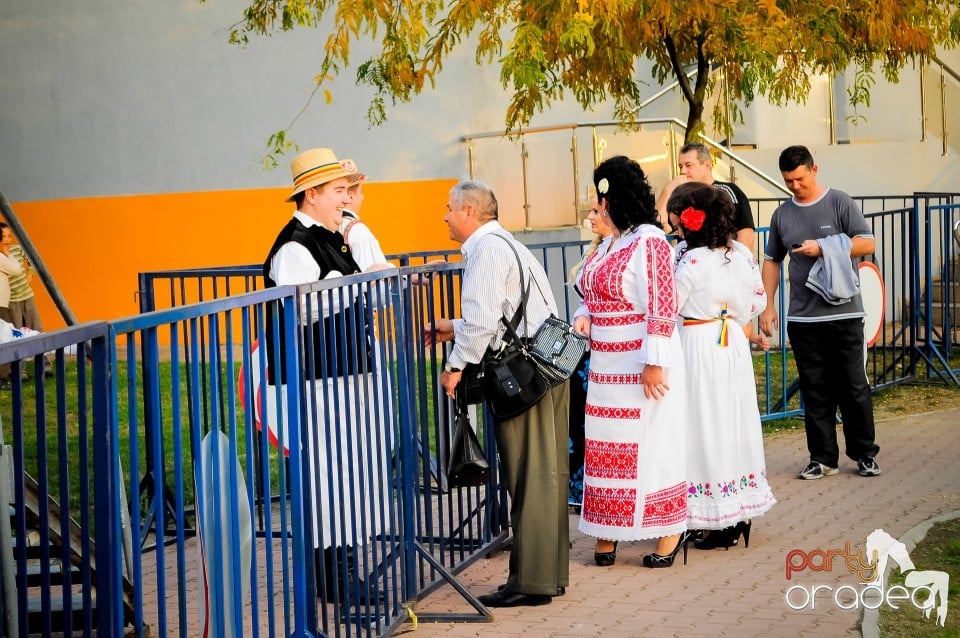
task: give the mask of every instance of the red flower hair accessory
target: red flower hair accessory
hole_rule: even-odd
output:
[[[688,207],[680,214],[680,223],[686,228],[693,231],[697,231],[701,229],[705,220],[706,216],[705,212],[701,210],[692,207]]]

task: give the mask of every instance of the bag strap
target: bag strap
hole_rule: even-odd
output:
[[[514,253],[520,270],[522,296],[520,305],[512,320],[512,326],[515,332],[519,325],[519,316],[522,314],[525,320],[525,310],[530,288],[528,282],[524,288],[523,277],[524,270],[518,253],[510,240],[500,234],[492,233],[496,236],[499,237],[505,241]],[[529,278],[537,288],[546,306],[549,308],[549,303],[535,276],[530,273]]]
[[[461,382],[455,387],[454,396],[454,404],[455,414],[466,413],[467,404],[466,399],[465,392],[463,389],[463,383]]]
[[[346,225],[342,234],[344,238],[344,242],[348,244],[349,235],[352,228],[359,220],[355,218],[351,218]]]
[[[511,336],[519,341],[516,334],[516,330],[519,326],[521,318],[525,319],[525,314],[526,304],[529,294],[529,284],[524,281],[524,269],[518,253],[510,239],[502,235],[495,233],[491,233],[495,236],[503,240],[514,253],[518,266],[519,274],[521,282],[521,297],[517,308],[512,319],[508,321],[504,315],[501,321],[506,325]]]

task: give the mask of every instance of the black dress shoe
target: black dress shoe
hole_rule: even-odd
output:
[[[487,607],[502,607],[535,606],[545,605],[552,602],[552,597],[547,595],[530,594],[526,594],[504,589],[490,594],[479,596],[478,601]]]
[[[556,596],[565,596],[565,587],[561,586],[557,588],[557,592]],[[506,583],[505,583],[498,586],[497,591],[499,592],[506,591],[507,587]]]

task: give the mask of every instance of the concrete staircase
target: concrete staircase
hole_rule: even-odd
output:
[[[77,522],[71,519],[67,520],[68,542],[64,543],[61,511],[58,503],[51,499],[45,504],[40,504],[38,483],[30,476],[25,474],[23,510],[26,532],[21,539],[14,526],[15,505],[9,505],[12,533],[9,547],[5,547],[4,568],[13,567],[17,583],[21,582],[20,567],[16,562],[21,542],[24,548],[25,566],[22,578],[26,590],[15,593],[19,604],[25,604],[27,612],[27,627],[18,627],[18,635],[22,637],[67,635],[67,628],[71,628],[70,635],[86,626],[88,614],[91,628],[97,629],[97,611],[96,588],[97,573],[94,540],[84,537]],[[125,576],[123,584],[125,596],[124,615],[128,622],[133,620],[132,584]],[[88,555],[90,581],[93,586],[87,592],[89,603],[85,598],[81,568],[84,563],[84,553]],[[47,518],[49,544],[44,546],[40,532],[42,508]],[[15,618],[18,611],[10,610]],[[0,628],[0,635],[7,633]]]
[[[939,334],[939,339],[934,335],[936,340],[945,340],[949,332],[949,340],[955,344],[960,340],[960,259],[955,257],[949,265],[944,268],[940,277],[933,280],[928,287],[928,293],[931,298],[931,321],[935,329]]]

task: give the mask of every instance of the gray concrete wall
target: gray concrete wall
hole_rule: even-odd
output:
[[[229,26],[237,22],[246,0],[85,1],[11,0],[0,6],[0,188],[12,202],[106,195],[198,191],[284,186],[289,182],[286,157],[277,171],[261,166],[269,135],[288,126],[309,99],[326,35],[324,27],[255,39],[247,49],[227,44]],[[290,134],[302,147],[329,145],[341,155],[353,157],[373,180],[393,181],[466,176],[468,168],[466,147],[458,141],[461,134],[501,129],[508,98],[500,87],[496,69],[476,67],[471,50],[463,49],[448,62],[435,90],[390,109],[387,125],[371,130],[365,118],[371,90],[354,86],[352,68],[329,86],[335,97],[329,105],[319,95],[293,126]],[[920,144],[918,82],[905,70],[903,87],[878,86],[867,124],[840,133],[853,142],[870,142],[871,151],[829,148],[828,108],[830,83],[818,82],[808,104],[780,109],[757,102],[735,140],[757,144],[759,151],[745,156],[776,176],[775,154],[786,144],[801,143],[845,155],[838,168],[849,169],[857,178],[839,179],[853,192],[893,192],[956,187],[959,169],[954,156],[941,157],[939,139]],[[534,160],[528,175],[531,226],[573,224],[575,197],[585,197],[592,157],[592,140],[587,132],[579,136],[580,185],[574,192],[570,134],[530,143]],[[484,156],[477,176],[487,178],[502,195],[507,216],[524,217],[517,146],[503,141],[497,154]],[[623,151],[649,160],[655,182],[669,176],[665,129],[633,137],[606,131],[607,155]],[[611,119],[612,110],[606,105],[586,114],[571,102],[561,102],[532,123],[539,125]],[[686,109],[676,93],[640,114],[685,118]],[[637,76],[650,84],[644,93],[657,92],[643,68]],[[365,59],[362,45],[354,50],[354,61]]]
[[[141,0],[68,2],[13,0],[0,4],[0,188],[13,201],[123,194],[283,186],[289,182],[288,159],[280,169],[266,172],[261,164],[269,135],[290,125],[310,96],[327,32],[323,29],[295,31],[255,40],[245,49],[227,44],[229,27],[239,19],[244,0],[164,0],[160,2]],[[353,157],[373,179],[395,181],[467,175],[466,153],[458,138],[464,131],[502,128],[507,101],[494,69],[476,67],[469,51],[463,50],[446,65],[436,90],[390,110],[387,125],[371,130],[365,118],[372,91],[354,86],[353,68],[329,85],[335,99],[329,105],[318,95],[290,132],[301,147],[331,146],[341,155]],[[576,106],[558,105],[548,119],[582,119]],[[356,48],[353,60],[364,60],[363,46]]]

